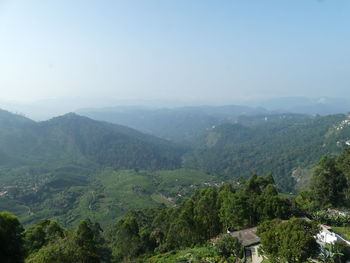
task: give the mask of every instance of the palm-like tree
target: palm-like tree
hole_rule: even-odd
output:
[[[344,255],[343,253],[336,249],[335,245],[334,244],[330,244],[323,247],[321,248],[321,252],[318,258],[321,262],[326,263],[336,263],[341,262],[341,261],[340,257]]]

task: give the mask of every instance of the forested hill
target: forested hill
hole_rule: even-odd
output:
[[[219,185],[223,182],[236,182],[239,177],[249,177],[253,172],[260,175],[272,173],[279,189],[284,192],[294,191],[296,182],[302,177],[296,172],[304,169],[311,174],[314,166],[324,154],[337,154],[350,141],[350,116],[346,115],[317,116],[293,115],[265,115],[237,117],[233,122],[229,122],[199,131],[191,140],[191,148],[184,149],[168,141],[119,125],[94,120],[71,113],[42,122],[35,122],[22,116],[0,110],[0,210],[7,210],[21,217],[25,224],[30,224],[42,218],[54,218],[66,226],[72,226],[86,216],[96,218],[106,227],[113,219],[123,215],[127,209],[157,206],[161,204],[172,205],[197,188],[207,185]],[[186,169],[173,169],[182,167]]]
[[[4,111],[0,111],[0,134],[1,164],[6,166],[32,164],[46,162],[56,163],[61,164],[62,162],[83,164],[90,163],[122,169],[139,168],[150,168],[154,169],[175,168],[181,166],[181,156],[184,150],[167,141],[148,135],[143,134],[135,130],[123,126],[97,121],[71,113],[42,122],[35,122],[21,116]]]
[[[64,164],[93,165],[118,169],[148,169],[157,170],[178,168],[184,165],[186,168],[197,169],[215,175],[219,175],[223,180],[249,176],[253,173],[264,174],[273,173],[280,190],[285,191],[293,191],[298,168],[311,168],[324,154],[337,154],[350,138],[349,116],[343,114],[324,116],[312,116],[293,114],[248,115],[253,113],[253,109],[247,115],[237,116],[232,119],[228,119],[232,110],[242,113],[245,108],[236,108],[232,106],[212,109],[198,107],[193,109],[184,108],[183,112],[196,112],[202,116],[209,113],[213,116],[226,116],[226,123],[210,126],[202,119],[198,118],[190,128],[192,130],[189,142],[192,148],[184,157],[185,149],[169,142],[124,126],[94,120],[71,113],[42,122],[35,122],[21,116],[2,111],[0,115],[0,154],[2,166],[42,165],[46,163],[60,167]],[[163,120],[161,125],[171,128],[182,119]],[[179,137],[183,136],[183,131],[180,126],[179,130],[173,129],[173,134]],[[150,126],[154,123],[145,117],[145,123]],[[184,128],[190,121],[190,115],[183,124]],[[179,114],[185,118],[185,114]]]
[[[34,121],[23,116],[18,114],[14,114],[5,110],[0,109],[0,121],[3,128],[4,125],[13,126],[18,126],[18,127],[23,124],[34,123]]]
[[[169,194],[173,199],[179,193],[186,192],[190,184],[202,184],[212,178],[196,171],[176,171],[174,178],[170,178],[165,170],[172,170],[181,166],[181,159],[184,149],[164,140],[148,135],[143,134],[127,127],[93,120],[71,113],[42,122],[35,122],[22,116],[13,114],[5,111],[0,111],[0,211],[9,211],[20,217],[25,224],[30,224],[43,218],[54,218],[65,226],[71,226],[81,219],[88,216],[96,218],[104,225],[110,224],[112,220],[124,214],[126,209],[156,206],[168,201]],[[185,178],[181,185],[177,182],[180,178]],[[165,173],[156,172],[160,170]]]
[[[349,115],[335,115],[325,116],[285,115],[244,117],[239,120],[237,124],[224,124],[213,128],[201,139],[197,143],[197,149],[185,157],[185,166],[198,169],[228,178],[240,176],[246,177],[253,173],[264,174],[272,172],[281,190],[290,191],[297,181],[291,176],[296,174],[297,168],[303,168],[314,165],[324,154],[330,155],[339,153],[350,138]]]
[[[26,149],[29,142],[30,142],[31,136],[27,136],[32,132],[28,132],[35,126],[35,122],[23,116],[11,113],[7,111],[0,109],[0,165],[18,165],[18,163],[23,163],[22,157],[22,150]],[[27,135],[24,134],[27,133]]]
[[[226,106],[204,106],[154,109],[155,108],[127,107],[119,107],[96,109],[83,109],[76,111],[80,114],[98,120],[125,125],[141,131],[150,134],[166,139],[177,142],[186,143],[190,143],[200,134],[204,133],[214,125],[227,122],[233,122],[241,115],[250,116],[260,114],[271,114],[266,109],[235,105],[228,105]]]

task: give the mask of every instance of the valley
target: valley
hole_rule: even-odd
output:
[[[127,127],[94,120],[71,113],[43,122],[34,122],[27,118],[4,111],[0,111],[0,142],[1,146],[0,185],[0,210],[7,210],[20,217],[24,225],[30,225],[43,218],[50,218],[69,228],[74,227],[81,219],[90,218],[95,220],[105,227],[132,209],[162,206],[173,206],[199,189],[221,184],[225,182],[234,183],[255,173],[261,175],[272,173],[279,190],[284,193],[295,193],[308,187],[313,168],[323,155],[337,155],[346,144],[350,137],[349,117],[343,114],[324,116],[312,116],[296,114],[248,115],[233,111],[230,115],[228,110],[238,109],[235,107],[205,109],[207,113],[215,114],[224,112],[225,116],[237,116],[222,124],[223,119],[212,125],[205,122],[206,117],[198,117],[196,121],[206,123],[204,127],[183,127],[181,131],[173,130],[173,133],[180,137],[194,129],[192,140],[187,144],[157,138],[153,135],[147,135]],[[181,118],[189,118],[184,123],[192,122],[193,115],[186,115],[190,109]],[[169,121],[157,120],[164,126]],[[204,109],[192,108],[195,113]],[[127,111],[125,118],[130,115]]]
[[[196,115],[197,125],[169,129],[167,135],[158,137],[157,128],[147,134],[119,124],[97,120],[71,113],[42,122],[36,122],[22,116],[0,110],[0,212],[0,220],[18,220],[26,229],[24,237],[28,263],[55,261],[71,262],[72,258],[95,260],[102,262],[146,262],[150,263],[190,261],[201,262],[230,262],[242,259],[247,251],[247,245],[239,238],[227,237],[224,233],[230,229],[243,232],[253,228],[263,238],[259,246],[267,247],[278,242],[292,242],[287,239],[291,234],[281,234],[280,240],[266,241],[266,235],[276,227],[283,233],[285,224],[300,228],[301,235],[310,238],[311,246],[298,247],[297,257],[304,258],[318,254],[314,237],[318,230],[316,222],[330,224],[336,232],[346,236],[349,226],[347,217],[330,217],[326,208],[332,207],[339,209],[348,207],[348,167],[350,131],[350,115],[342,114],[323,116],[313,116],[301,114],[249,114],[225,112],[225,118],[207,122],[207,115]],[[192,123],[194,115],[186,113],[172,123]],[[272,258],[286,249],[278,244],[278,251],[264,252],[265,257]],[[236,245],[229,250],[236,252],[235,257],[220,248],[232,243]],[[158,119],[161,128],[172,120]],[[312,223],[295,217],[301,216],[313,219]],[[342,254],[350,252],[345,248],[339,248]],[[237,108],[225,106],[225,110]],[[88,248],[82,242],[90,242]]]
[[[0,220],[0,263],[350,263],[350,19],[350,1],[266,1],[136,0],[74,1],[0,0]]]

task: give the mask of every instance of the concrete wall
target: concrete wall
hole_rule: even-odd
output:
[[[249,257],[246,258],[246,262],[249,263],[261,263],[263,261],[263,257],[259,255],[258,250],[258,249],[260,245],[258,243],[258,245],[247,247],[245,248],[246,252],[246,256],[248,253]]]

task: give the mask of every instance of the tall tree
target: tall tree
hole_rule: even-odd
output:
[[[24,261],[25,254],[24,243],[23,234],[24,236],[24,229],[19,221],[17,217],[7,212],[0,212],[0,256],[1,262],[8,263],[20,263]]]
[[[113,243],[114,248],[113,253],[117,260],[131,260],[139,255],[141,250],[141,239],[139,233],[139,226],[135,217],[131,216],[127,216],[119,220],[116,227],[115,239]]]
[[[278,195],[276,188],[271,184],[269,184],[263,191],[261,195],[259,197],[259,204],[258,208],[260,219],[259,217],[259,221],[270,220],[276,218],[287,219],[290,214],[290,205],[287,200],[283,199],[281,199]]]
[[[214,188],[209,188],[202,191],[199,198],[195,203],[194,210],[194,219],[196,223],[197,227],[197,231],[201,233],[204,240],[208,240],[210,238],[215,236],[219,233],[222,228],[219,219],[218,215],[217,194],[217,190]]]
[[[77,244],[80,249],[80,257],[83,263],[96,263],[100,262],[100,258],[99,257],[98,252],[97,233],[95,233],[93,228],[94,226],[90,220],[83,220],[85,221],[81,221],[77,229],[75,238]]]
[[[344,190],[346,187],[346,179],[344,175],[341,170],[337,167],[335,158],[331,157],[323,157],[314,173],[311,184],[311,188],[314,194],[315,199],[320,205],[324,207],[329,205],[332,206],[341,206],[344,202]]]
[[[340,155],[337,159],[337,168],[342,171],[343,174],[346,180],[346,186],[344,189],[344,193],[345,205],[350,206],[350,147],[345,147],[347,148],[344,148]]]
[[[50,242],[56,241],[59,238],[63,238],[64,236],[64,231],[55,221],[51,221],[47,219],[42,219],[44,220],[39,221],[39,223],[34,226],[30,227],[25,233],[25,243],[26,249],[28,253],[33,253],[33,252],[38,250],[42,247],[46,245]]]
[[[242,258],[243,258],[244,251],[244,247],[243,247],[241,242],[239,241],[237,237],[233,237],[229,235],[227,235],[222,238],[215,246],[219,254],[225,258],[234,258],[235,260],[234,262],[238,262],[236,260]]]
[[[225,227],[226,228],[232,228],[238,230],[246,227],[250,225],[250,213],[248,203],[248,198],[240,193],[232,193],[227,195],[225,199],[223,200],[219,215],[220,215],[220,220]]]
[[[173,217],[169,226],[169,229],[167,233],[166,242],[168,248],[182,248],[191,246],[195,245],[204,240],[203,236],[195,222],[194,217],[194,203],[192,199],[188,199],[183,202],[178,209],[172,212]]]
[[[261,238],[261,245],[260,250],[272,263],[296,263],[305,262],[309,257],[314,256],[319,252],[319,248],[314,237],[319,231],[319,229],[316,223],[311,221],[307,221],[303,219],[296,218],[292,218],[285,222],[277,219],[265,222],[258,227],[258,234]]]
[[[82,257],[80,248],[77,244],[76,240],[73,234],[66,232],[64,238],[58,238],[55,242],[51,242],[45,246],[29,255],[26,259],[26,263],[48,263],[46,262],[55,263],[70,263],[74,262],[79,263],[84,263],[86,262],[84,257]]]

